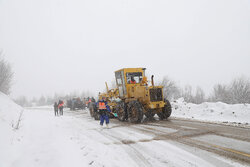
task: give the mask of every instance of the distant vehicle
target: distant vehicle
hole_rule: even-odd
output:
[[[68,100],[67,101],[67,107],[71,109],[69,110],[83,109],[81,110],[85,109],[86,105],[84,103],[79,97],[77,99],[76,97]]]

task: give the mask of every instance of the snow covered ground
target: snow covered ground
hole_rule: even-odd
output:
[[[179,118],[192,119],[202,121],[214,122],[219,123],[225,123],[230,124],[247,126],[250,125],[250,104],[237,104],[231,105],[220,102],[214,103],[207,102],[200,104],[186,103],[182,97],[174,102],[171,103],[173,108],[172,115],[170,116]]]
[[[0,130],[1,134],[0,141],[0,165],[1,167],[5,165],[1,164],[3,162],[2,159],[3,158],[10,155],[11,145],[13,144],[15,136],[15,132],[19,130],[17,129],[20,129],[20,124],[23,112],[23,108],[16,104],[7,96],[0,92]]]
[[[186,166],[202,164],[208,166],[212,166],[205,161],[171,144],[154,141],[149,143],[143,143],[139,145],[144,151],[144,155],[136,151],[133,147],[127,146],[119,142],[119,140],[112,137],[113,135],[120,137],[129,133],[130,135],[128,139],[140,140],[141,139],[151,139],[153,136],[146,136],[143,134],[139,134],[132,131],[117,129],[100,129],[98,123],[92,119],[85,119],[85,120],[69,116],[54,117],[52,110],[42,111],[44,110],[26,110],[23,116],[22,123],[22,127],[17,131],[16,131],[13,139],[8,148],[0,151],[1,153],[0,159],[1,165],[5,167],[12,166],[27,167],[35,166],[48,167],[89,166],[89,165],[96,166],[150,166],[151,163],[157,166],[165,166],[166,162],[166,154],[172,160],[168,162],[172,166]],[[161,153],[162,159],[157,160],[151,157],[156,150]],[[162,150],[162,144],[169,148],[169,150]],[[144,156],[149,160],[150,164],[145,160]],[[106,137],[110,135],[110,139]],[[148,155],[149,151],[152,153]],[[181,154],[181,160],[179,155]]]
[[[1,134],[0,143],[0,167],[34,167],[32,166],[41,167],[63,167],[72,166],[76,167],[89,166],[151,166],[217,166],[221,160],[222,166],[242,166],[236,162],[231,161],[215,155],[211,153],[206,153],[204,157],[210,157],[210,159],[203,158],[199,155],[188,151],[187,147],[183,148],[179,147],[175,144],[162,140],[153,140],[153,135],[148,134],[135,130],[136,129],[144,129],[145,125],[131,125],[136,128],[135,129],[126,127],[112,124],[110,129],[103,129],[99,127],[98,121],[94,121],[89,115],[87,110],[79,112],[72,112],[66,111],[65,116],[55,117],[54,115],[53,108],[48,106],[39,108],[31,108],[24,110],[19,106],[13,103],[7,96],[0,94],[0,130]],[[178,101],[174,105],[173,115],[178,116],[178,111],[183,118],[182,110],[190,111],[186,113],[187,118],[192,117],[191,112],[193,108],[196,112],[205,110],[212,111],[208,102],[197,106]],[[159,127],[159,129],[165,133],[173,133],[177,130],[171,128]],[[231,116],[225,111],[233,111],[227,105],[223,105],[224,107],[223,114]],[[211,105],[218,106],[213,108],[215,111],[210,113],[217,113],[220,108],[217,103]],[[204,117],[204,114],[197,114],[192,116],[198,119]],[[18,120],[22,120],[21,121],[17,129]],[[245,108],[240,105],[236,108]],[[208,107],[204,107],[207,103]],[[219,119],[216,121],[224,121]]]

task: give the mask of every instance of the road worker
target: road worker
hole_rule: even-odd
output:
[[[102,99],[97,102],[97,106],[99,111],[98,111],[100,115],[100,124],[102,127],[105,119],[106,125],[107,129],[109,126],[108,127],[109,123],[109,116],[108,112],[111,112],[110,108],[107,104],[106,98],[104,96]]]
[[[58,105],[56,101],[54,104],[54,108],[55,116],[58,116]]]
[[[58,104],[58,108],[61,116],[62,114],[63,116],[63,110],[64,102],[61,100],[59,100]]]

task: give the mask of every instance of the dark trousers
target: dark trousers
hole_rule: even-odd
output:
[[[58,109],[54,109],[55,115],[55,116],[58,115]]]
[[[104,113],[101,113],[100,116],[100,125],[103,125],[105,119],[106,124],[109,124],[109,118],[108,113],[107,115],[104,111]]]
[[[63,108],[61,108],[63,107],[59,108],[60,112],[60,115],[63,115]]]

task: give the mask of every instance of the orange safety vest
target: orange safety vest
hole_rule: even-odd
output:
[[[59,108],[63,106],[63,103],[62,103],[58,105],[58,109]]]
[[[103,110],[107,109],[105,103],[103,102],[99,102],[99,109]]]

